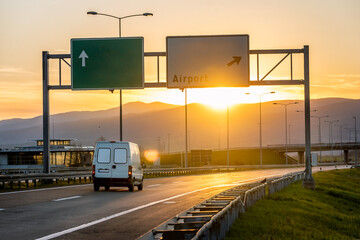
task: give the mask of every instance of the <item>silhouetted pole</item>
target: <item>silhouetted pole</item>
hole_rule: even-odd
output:
[[[357,125],[356,121],[357,123],[357,119],[354,115],[353,119],[354,117],[355,125],[355,167],[357,167],[357,156],[358,158],[357,149],[357,145],[356,147],[357,143]]]
[[[320,157],[319,162],[321,162],[322,155],[322,151],[321,146],[322,148],[321,144],[322,146],[321,131],[321,118],[326,118],[330,116],[310,116],[313,117],[318,118],[318,142],[320,146]]]
[[[269,92],[261,94],[260,95],[256,94],[259,98],[259,121],[260,119],[259,128],[259,133],[260,137],[259,135],[260,149],[260,165],[262,166],[263,161],[262,150],[262,110],[261,105],[262,103],[261,98],[263,95],[270,94],[274,94],[275,92],[273,91],[271,92]],[[251,93],[245,93],[249,95]]]
[[[170,135],[172,135],[168,133],[167,135],[168,137],[168,154],[170,154]]]
[[[49,110],[49,86],[48,88],[49,80],[49,65],[48,60],[49,54],[47,51],[43,51],[42,54],[42,59],[43,81],[43,172],[46,173],[50,173],[50,146],[49,121],[50,117],[48,116],[50,115]]]
[[[227,165],[229,168],[229,107],[227,104]]]
[[[275,105],[280,105],[284,106],[285,110],[285,145],[286,151],[285,155],[286,159],[286,165],[288,165],[288,141],[287,126],[288,126],[287,123],[287,106],[290,105],[294,104],[298,104],[298,102],[293,102],[291,103],[284,104],[282,103],[272,103]]]
[[[337,125],[333,125],[339,127],[340,131],[340,142],[341,146],[340,146],[342,150],[343,144],[343,127],[348,125],[346,124],[339,124]],[[343,152],[341,149],[341,159],[343,159]]]
[[[185,159],[184,157],[185,163],[185,168],[189,167],[188,166],[188,138],[187,121],[187,89],[185,89]]]
[[[99,13],[95,11],[88,11],[87,14],[90,15],[100,15],[109,17],[113,18],[118,19],[119,23],[119,37],[121,37],[121,20],[127,18],[139,16],[153,16],[153,14],[151,13],[147,13],[130,15],[122,17],[120,17],[114,16],[109,14]],[[120,141],[124,140],[123,139],[123,127],[122,129],[123,123],[122,114],[123,110],[122,97],[122,89],[120,89],[119,97],[120,99],[120,106],[119,111],[120,117],[119,121],[120,129]]]
[[[333,133],[332,129],[333,123],[338,122],[340,121],[338,120],[335,120],[331,121],[324,121],[328,123],[329,123],[329,145],[331,145],[331,155],[334,161],[333,150]]]
[[[305,167],[305,176],[303,182],[303,187],[309,189],[315,189],[315,183],[314,179],[312,175],[311,156],[311,136],[310,113],[310,84],[309,61],[309,46],[305,45],[303,50],[304,52],[304,88],[305,102],[304,100],[305,106],[305,162],[306,160]]]

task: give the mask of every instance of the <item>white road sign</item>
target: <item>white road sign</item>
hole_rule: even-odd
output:
[[[209,87],[248,87],[250,78],[249,69],[249,35],[223,35],[219,36],[185,36],[167,37],[167,88],[186,88]]]

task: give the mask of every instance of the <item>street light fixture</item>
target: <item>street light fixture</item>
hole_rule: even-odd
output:
[[[293,102],[285,104],[283,103],[276,103],[276,102],[272,104],[276,105],[280,105],[284,106],[285,110],[285,133],[286,151],[285,155],[286,159],[286,165],[288,165],[288,157],[287,153],[288,149],[287,142],[288,142],[287,129],[287,106],[290,105],[294,104],[298,104],[300,102]]]
[[[151,13],[145,13],[139,14],[129,15],[122,17],[118,17],[113,15],[101,13],[94,11],[88,11],[87,14],[90,15],[98,15],[105,16],[113,18],[118,19],[119,23],[119,37],[121,37],[121,20],[127,18],[139,16],[153,16],[153,14]],[[120,141],[124,140],[123,139],[123,135],[122,126],[123,125],[122,120],[122,89],[120,89]],[[111,92],[115,91],[112,88]]]
[[[268,92],[260,94],[254,94],[257,95],[259,98],[259,116],[260,120],[259,129],[260,134],[259,138],[260,144],[260,165],[261,167],[263,162],[262,159],[263,161],[262,150],[262,123],[261,106],[261,102],[262,104],[261,97],[264,95],[269,94],[273,94],[275,93],[273,90],[272,92]],[[250,95],[250,93],[247,93],[245,94]]]

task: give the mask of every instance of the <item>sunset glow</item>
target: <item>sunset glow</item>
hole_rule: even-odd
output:
[[[358,25],[360,21],[360,2],[356,0],[340,1],[341,0],[295,1],[279,2],[275,0],[245,1],[208,1],[154,2],[144,1],[123,3],[113,0],[106,4],[84,1],[69,2],[39,0],[37,4],[24,0],[10,1],[0,1],[0,22],[2,33],[0,40],[1,55],[0,60],[0,119],[35,117],[42,114],[42,72],[41,51],[47,51],[51,54],[70,54],[70,38],[100,38],[118,36],[118,24],[116,20],[104,17],[86,15],[87,11],[94,10],[118,16],[147,12],[152,12],[155,16],[134,18],[122,20],[122,37],[144,36],[144,52],[166,52],[166,36],[249,34],[250,49],[299,49],[306,45],[310,47],[310,79],[312,99],[330,97],[355,99],[359,97],[360,79],[359,61],[360,49],[359,45],[360,33]],[[259,101],[257,94],[270,91],[277,92],[269,96],[264,96],[262,101],[293,99],[303,99],[303,87],[297,86],[253,87],[247,88],[238,88],[188,89],[188,103],[202,103],[218,109],[224,109],[228,104],[247,103],[255,103]],[[50,92],[50,114],[72,111],[91,111],[119,107],[119,90],[112,94],[108,91],[83,91],[58,90]],[[158,88],[139,90],[124,90],[123,103],[141,101],[146,103],[158,101],[171,104],[184,105],[184,93],[175,89]],[[259,79],[265,76],[285,55],[279,54],[275,56],[260,56]],[[286,58],[266,79],[290,79],[290,59]],[[146,57],[144,61],[145,65],[145,81],[157,81],[157,57]],[[303,54],[293,54],[293,79],[303,79]],[[59,84],[59,61],[50,60],[50,85]],[[250,70],[251,80],[257,80],[257,55],[250,55]],[[70,85],[70,69],[63,61],[62,66],[62,85]],[[166,57],[159,58],[160,81],[166,82]],[[254,94],[245,95],[246,91]]]
[[[144,157],[145,157],[147,161],[153,162],[157,160],[158,160],[159,156],[159,154],[157,150],[147,150],[145,151],[144,152]]]

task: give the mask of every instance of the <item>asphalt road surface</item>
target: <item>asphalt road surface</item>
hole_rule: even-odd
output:
[[[242,183],[256,181],[289,173],[303,170],[303,168],[290,168],[286,169],[276,169],[245,171],[228,173],[171,177],[144,180],[144,189],[140,191],[128,192],[127,188],[114,187],[107,191],[100,187],[100,192],[94,192],[91,184],[31,190],[18,192],[0,193],[0,239],[128,239],[135,239],[169,219],[218,193]],[[323,167],[323,169],[334,169],[334,167]],[[314,172],[319,168],[313,168]]]

